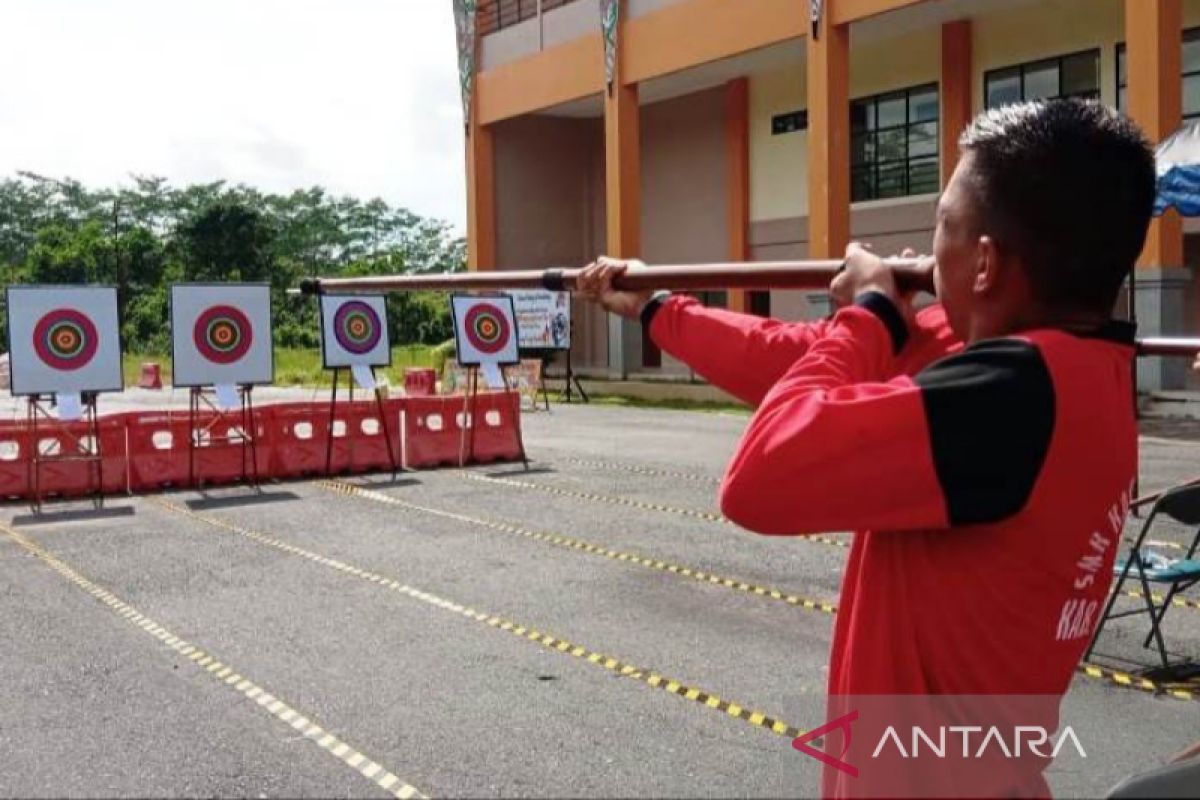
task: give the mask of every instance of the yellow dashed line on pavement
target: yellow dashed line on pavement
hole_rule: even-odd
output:
[[[679,471],[674,471],[642,466],[634,464],[573,458],[564,458],[562,462],[579,466],[608,470],[614,470],[658,477],[686,480],[715,486],[719,485],[720,480],[711,476]]]
[[[489,484],[542,492],[553,495],[575,499],[673,514],[736,527],[735,523],[716,513],[680,508],[637,500],[630,498],[569,490],[545,484],[489,476],[469,471],[461,471],[457,473],[467,479]],[[820,535],[806,535],[796,538],[802,541],[812,542],[840,548],[849,548],[849,541]]]
[[[531,531],[515,526],[417,505],[383,493],[340,481],[319,480],[315,482],[317,486],[348,495],[486,527],[554,544],[704,581],[767,599],[780,600],[801,608],[835,614],[838,608],[835,604],[809,600],[769,589],[640,556],[611,550],[567,537]],[[1076,670],[1080,675],[1126,688],[1133,688],[1186,700],[1197,699],[1196,693],[1186,688],[1160,685],[1148,680],[1082,663]],[[651,685],[659,686],[655,680]]]
[[[1189,548],[1177,542],[1166,540],[1149,540],[1144,543],[1146,547],[1156,547],[1186,552]],[[1132,539],[1125,540],[1132,544]]]
[[[373,767],[370,776],[365,769],[359,771],[388,793],[402,800],[425,797],[418,790],[318,725],[312,722],[289,706],[205,651],[177,636],[106,589],[88,579],[51,553],[0,522],[0,532],[79,588],[87,592],[119,616],[162,642],[166,647],[190,661],[198,667],[285,723],[296,721],[291,727],[304,731],[304,736],[326,749],[337,742],[338,757],[352,766],[365,763]]]
[[[655,673],[589,649],[585,647],[493,614],[466,606],[386,577],[291,544],[262,532],[249,529],[218,518],[198,513],[160,498],[151,498],[153,502],[170,511],[338,571],[367,581],[375,585],[543,646],[550,651],[559,652],[601,667],[617,675],[630,678],[720,711],[778,735],[794,738],[805,732],[776,718],[743,707],[705,691],[663,678]]]
[[[1200,602],[1176,595],[1172,597],[1171,602],[1173,606],[1191,609],[1192,610],[1200,610]],[[1142,599],[1145,595],[1139,590],[1126,590],[1124,594],[1129,597]],[[1161,605],[1166,599],[1164,595],[1152,592],[1150,595],[1154,603]]]
[[[415,504],[375,490],[337,480],[318,480],[313,483],[320,488],[358,498],[474,525],[572,550],[615,560],[784,603],[801,609],[832,614],[836,613],[836,606],[832,603],[806,598],[732,578],[724,577],[696,568],[674,564],[650,557],[616,550],[559,534],[534,531],[519,526]]]
[[[1142,677],[1084,662],[1077,667],[1077,672],[1090,678],[1123,688],[1137,690],[1152,694],[1169,696],[1175,699],[1192,701],[1200,699],[1200,692],[1190,686],[1174,684],[1158,683]]]

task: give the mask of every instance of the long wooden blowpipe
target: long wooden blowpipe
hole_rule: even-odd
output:
[[[675,290],[768,289],[824,289],[842,265],[842,260],[808,260],[810,261],[720,263],[689,265],[666,265],[628,272],[614,282],[614,288],[625,290],[671,289]],[[303,280],[300,289],[304,294],[350,294],[424,290],[481,291],[515,289],[548,289],[556,291],[574,291],[581,269],[549,269],[545,270],[469,272],[422,275],[374,276],[354,278],[316,278]],[[889,259],[889,263],[903,289],[933,291],[932,279],[927,271],[919,270],[917,259]]]
[[[649,290],[666,289],[692,291],[734,289],[824,289],[844,263],[840,260],[808,260],[802,261],[718,263],[691,265],[666,265],[628,272],[614,281],[614,288],[622,290]],[[462,291],[497,291],[511,289],[547,289],[557,291],[574,291],[581,269],[549,269],[517,271],[487,271],[417,275],[372,276],[352,278],[309,278],[300,283],[301,294],[365,294],[425,290]],[[1200,352],[1200,338],[1174,338],[1156,337],[1140,339],[1137,346],[1139,355],[1196,357]],[[932,275],[915,259],[893,258],[887,260],[901,289],[933,292]]]

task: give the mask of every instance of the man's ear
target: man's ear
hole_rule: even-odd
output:
[[[976,249],[975,270],[972,282],[972,289],[976,295],[986,295],[992,293],[998,286],[1001,278],[1000,274],[1001,262],[999,250],[994,239],[989,236],[985,235],[979,237],[976,243]]]

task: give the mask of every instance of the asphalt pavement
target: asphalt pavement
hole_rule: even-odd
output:
[[[110,499],[108,516],[62,513],[84,505],[53,506],[34,521],[20,504],[0,508],[0,796],[189,796],[753,797],[810,796],[817,791],[818,764],[790,747],[795,732],[820,724],[833,617],[848,535],[798,539],[755,536],[719,518],[716,485],[748,417],[743,415],[573,405],[522,417],[532,470],[507,464],[267,485],[260,494],[244,488]],[[1099,796],[1128,773],[1149,767],[1200,738],[1200,685],[1159,681],[1153,691],[1119,684],[1153,656],[1140,646],[1140,622],[1117,622],[1104,642],[1103,673],[1076,677],[1063,715],[1088,749],[1088,759],[1057,762],[1048,773],[1056,796]],[[1142,440],[1142,487],[1145,492],[1200,474],[1200,445],[1156,428]],[[1173,649],[1200,658],[1200,603],[1173,608],[1165,624]],[[1161,541],[1185,543],[1188,531],[1167,528]]]

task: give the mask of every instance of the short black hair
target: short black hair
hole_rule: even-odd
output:
[[[992,236],[1000,249],[1018,257],[1027,269],[1036,299],[1049,309],[1111,312],[1125,277],[1130,273],[1143,246],[1153,210],[1156,180],[1154,152],[1136,124],[1110,107],[1088,101],[1067,99],[1021,103],[985,111],[975,118],[959,139],[962,152],[973,156],[970,177],[976,195],[975,222],[980,234]]]

